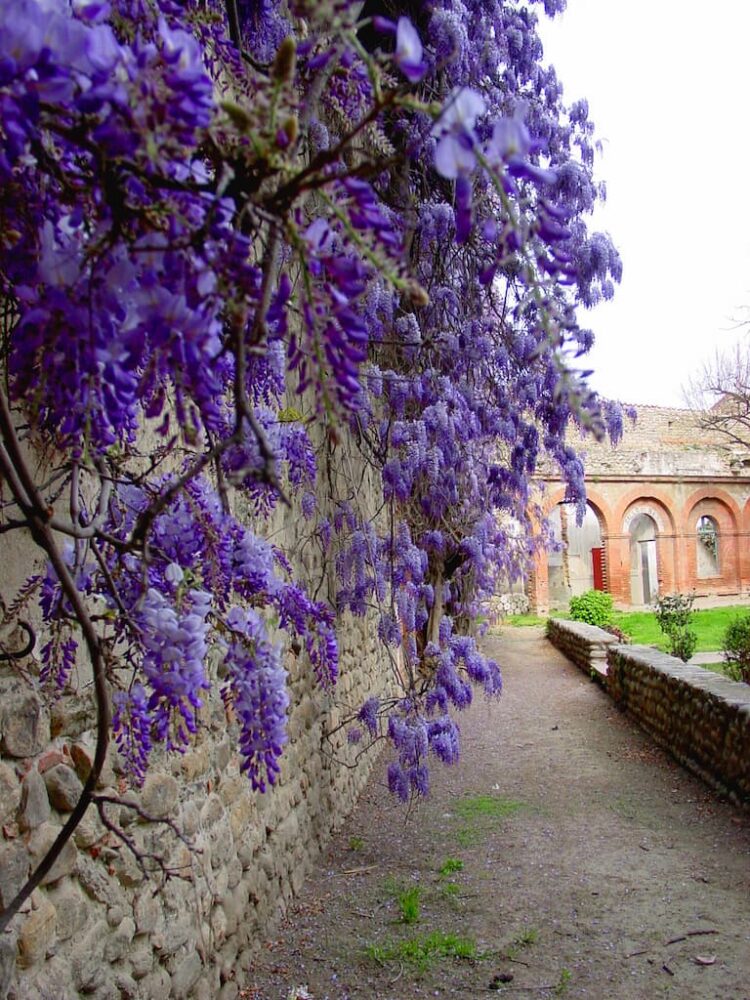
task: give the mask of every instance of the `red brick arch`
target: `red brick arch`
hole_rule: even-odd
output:
[[[706,487],[694,492],[685,503],[682,530],[684,541],[683,547],[686,555],[686,572],[689,589],[736,590],[741,587],[742,573],[742,545],[739,530],[742,514],[736,501],[722,489]],[[719,536],[719,575],[698,579],[696,533],[696,522],[701,515],[711,516],[717,523]]]
[[[613,522],[611,508],[598,492],[587,488],[587,501],[598,517],[603,541],[611,534]],[[552,492],[546,499],[544,507],[545,515],[549,515],[558,504],[565,502],[565,489],[561,487]]]
[[[666,534],[675,534],[677,522],[673,509],[673,503],[669,494],[649,487],[645,491],[642,486],[633,488],[622,494],[613,512],[615,529],[618,533],[622,532],[623,522],[629,510],[638,503],[655,505],[665,517],[667,529]]]
[[[587,503],[596,515],[599,522],[603,550],[603,562],[605,589],[609,591],[609,539],[612,523],[612,514],[609,505],[596,490],[587,489]],[[535,607],[545,609],[549,606],[548,588],[549,584],[549,572],[546,551],[541,551],[536,558],[532,584],[533,592],[531,596]],[[545,497],[543,508],[545,517],[549,516],[556,506],[566,500],[565,488],[560,486]]]

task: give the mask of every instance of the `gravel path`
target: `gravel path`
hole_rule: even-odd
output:
[[[303,985],[314,1000],[410,1000],[414,997],[585,997],[594,1000],[750,1000],[750,815],[725,803],[676,765],[615,709],[604,693],[547,643],[537,629],[509,629],[485,643],[504,668],[505,694],[490,705],[480,698],[462,718],[463,757],[455,768],[434,767],[432,796],[408,814],[394,806],[382,785],[385,757],[355,811],[318,864],[285,923],[248,976],[242,996],[248,1000],[278,1000]]]

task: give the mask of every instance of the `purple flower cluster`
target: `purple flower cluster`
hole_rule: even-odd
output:
[[[375,738],[386,729],[397,753],[387,780],[398,798],[427,794],[429,754],[448,764],[458,759],[458,729],[448,713],[470,703],[473,684],[496,696],[501,690],[500,670],[463,631],[499,574],[514,574],[534,544],[528,511],[531,478],[543,453],[558,463],[572,499],[584,502],[583,465],[565,437],[571,423],[617,434],[622,417],[564,368],[564,351],[583,353],[592,342],[576,311],[611,295],[622,265],[608,237],[588,231],[585,219],[604,192],[593,179],[594,137],[585,101],[565,109],[555,69],[544,66],[533,6],[510,0],[433,0],[418,20],[375,18],[371,54],[354,24],[358,5],[289,5],[276,0],[239,0],[237,26],[219,2],[0,0],[0,292],[14,308],[6,355],[11,399],[57,461],[51,482],[76,483],[82,466],[110,491],[99,529],[86,532],[64,555],[80,592],[107,605],[101,633],[128,665],[128,680],[113,667],[116,740],[134,780],[141,782],[155,742],[182,750],[195,731],[206,687],[208,645],[222,642],[245,768],[255,788],[271,786],[279,774],[289,700],[280,649],[270,640],[264,610],[300,643],[320,684],[331,689],[339,669],[334,615],[295,581],[287,558],[234,516],[230,490],[238,486],[259,516],[279,501],[277,475],[300,499],[310,538],[335,563],[338,609],[378,614],[378,635],[403,665],[404,697],[393,710],[373,696],[360,709],[357,729]],[[379,470],[386,504],[375,519],[365,515],[353,484],[342,502],[327,496],[312,441],[324,440],[334,456],[343,416],[369,470]],[[43,649],[44,677],[64,684],[75,659],[72,613],[49,569],[39,599],[53,636]],[[307,417],[286,404],[287,384],[309,394],[327,436],[309,435]],[[80,490],[72,484],[73,535],[91,524]],[[304,41],[294,42],[289,10],[305,13]],[[155,444],[151,465],[141,453],[144,425]],[[414,99],[416,89],[443,106],[436,115]],[[563,9],[565,0],[543,0],[548,15]],[[516,534],[491,513],[514,517]]]
[[[285,672],[281,664],[280,650],[270,642],[263,619],[255,612],[233,608],[227,620],[234,636],[225,658],[228,674],[228,683],[232,700],[240,725],[240,750],[243,757],[242,770],[248,774],[253,788],[264,792],[269,785],[275,785],[280,769],[279,759],[286,741],[286,715],[289,704]]]
[[[150,753],[152,749],[152,718],[146,691],[142,685],[136,682],[128,692],[116,691],[113,695],[113,727],[116,743],[126,770],[136,787],[140,787],[145,779]]]
[[[66,635],[64,629],[58,628],[53,629],[53,637],[41,648],[41,657],[40,684],[44,686],[54,684],[55,694],[60,695],[66,687],[76,662],[78,643],[70,634]]]
[[[184,750],[191,735],[197,731],[196,711],[203,705],[200,692],[210,687],[204,669],[207,647],[208,617],[212,597],[204,591],[192,590],[186,594],[179,609],[160,592],[151,587],[145,596],[138,619],[144,653],[142,669],[151,690],[148,706],[156,740],[166,743],[168,749]]]

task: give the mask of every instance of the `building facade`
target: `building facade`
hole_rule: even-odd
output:
[[[618,606],[635,607],[651,604],[658,594],[695,592],[697,596],[749,597],[750,588],[750,454],[730,447],[728,441],[699,430],[693,411],[641,405],[635,425],[627,421],[623,437],[616,447],[583,439],[579,445],[585,462],[588,502],[583,524],[577,524],[575,507],[564,503],[564,484],[552,474],[540,476],[541,501],[557,543],[553,551],[539,553],[528,583],[530,602],[540,613],[565,605],[571,596],[593,588],[610,592]]]

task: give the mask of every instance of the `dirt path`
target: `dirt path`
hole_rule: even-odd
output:
[[[314,1000],[410,1000],[414,997],[586,997],[595,1000],[719,1000],[750,1000],[750,815],[725,804],[653,746],[644,735],[619,714],[605,695],[533,630],[515,628],[487,641],[503,668],[506,689],[501,701],[487,705],[480,697],[462,719],[463,758],[456,768],[433,767],[433,795],[407,818],[395,808],[378,780],[371,782],[358,807],[317,866],[296,906],[246,982],[245,999],[277,1000],[304,983]],[[381,782],[385,764],[375,769]]]

